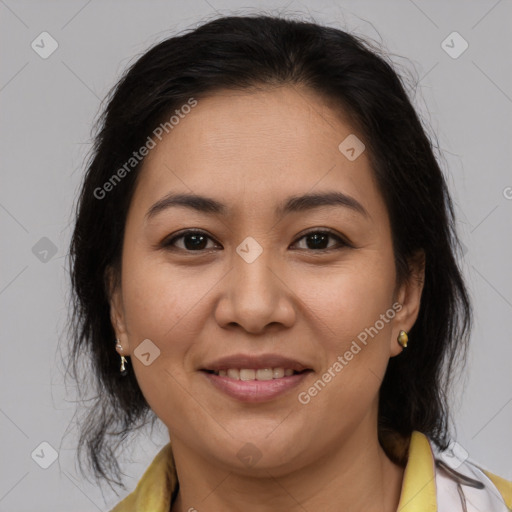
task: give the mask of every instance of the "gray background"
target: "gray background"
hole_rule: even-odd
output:
[[[462,264],[477,312],[470,357],[455,397],[454,412],[458,441],[473,460],[512,480],[512,384],[511,380],[512,276],[510,265],[512,258],[512,176],[510,172],[512,138],[511,1],[324,1],[252,2],[219,0],[157,1],[28,1],[0,0],[0,47],[1,156],[0,223],[2,235],[2,260],[0,280],[1,334],[0,442],[1,446],[0,511],[59,511],[108,510],[119,498],[107,489],[103,492],[78,474],[75,462],[76,430],[73,420],[75,394],[72,383],[66,387],[63,374],[66,342],[65,327],[69,297],[65,258],[72,224],[72,207],[91,142],[90,131],[102,99],[130,61],[155,42],[221,14],[253,13],[262,8],[268,13],[306,14],[319,22],[357,32],[383,43],[399,67],[417,74],[418,87],[413,101],[438,138],[443,155],[442,161],[456,204],[459,228],[465,248]],[[126,444],[124,463],[127,487],[131,489],[167,437],[161,423],[153,434],[145,432]],[[30,45],[44,31],[49,32],[59,45],[54,54],[43,60]],[[440,44],[455,30],[469,43],[468,49],[457,58],[450,57]],[[58,460],[46,470],[38,465],[49,461],[50,451],[39,443],[48,442],[58,453]]]

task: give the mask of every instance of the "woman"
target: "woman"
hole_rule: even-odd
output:
[[[127,434],[150,417],[160,419],[169,430],[170,443],[161,450],[135,489],[114,511],[289,510],[377,510],[381,511],[504,510],[512,506],[512,484],[470,463],[463,448],[450,442],[446,389],[457,362],[463,360],[471,321],[470,302],[454,255],[458,247],[450,198],[431,145],[395,71],[368,43],[339,30],[297,21],[259,16],[218,18],[186,34],[163,41],[143,55],[123,77],[110,97],[80,196],[71,251],[75,305],[74,340],[75,365],[91,356],[100,392],[83,430],[80,447],[86,448],[96,475],[115,483],[120,474],[115,455]]]

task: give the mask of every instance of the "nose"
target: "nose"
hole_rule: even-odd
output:
[[[232,269],[221,282],[221,298],[217,303],[215,314],[216,319],[219,325],[224,328],[239,326],[248,332],[256,334],[279,327],[291,327],[295,321],[296,311],[292,284],[283,269],[272,257],[270,250],[264,250],[254,261],[249,262],[235,252],[232,259],[233,263]]]

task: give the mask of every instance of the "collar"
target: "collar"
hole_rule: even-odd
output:
[[[410,440],[400,499],[398,508],[398,512],[437,512],[434,457],[428,438],[423,434],[417,431],[413,431]],[[171,504],[171,498],[178,485],[178,481],[170,442],[161,449],[143,475],[134,491],[118,504],[111,512],[169,512]]]
[[[437,508],[434,455],[428,438],[423,434],[417,431],[413,431],[411,437],[408,454],[407,463],[404,474],[401,494],[397,511],[400,512],[436,512]]]

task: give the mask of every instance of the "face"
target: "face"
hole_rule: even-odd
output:
[[[363,438],[376,432],[378,391],[390,357],[396,356],[402,351],[396,340],[399,331],[411,329],[417,315],[421,290],[414,277],[397,287],[391,233],[387,210],[373,177],[367,153],[342,152],[338,145],[352,134],[362,138],[342,117],[313,93],[304,89],[285,87],[262,91],[225,91],[203,99],[148,153],[127,216],[120,283],[111,299],[113,324],[148,404],[169,429],[171,439],[230,469],[244,470],[246,452],[260,458],[257,468],[274,470],[274,474],[306,465],[352,438]],[[199,196],[205,200],[175,200],[177,195]]]

